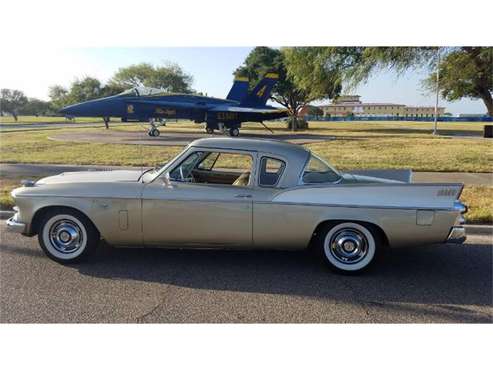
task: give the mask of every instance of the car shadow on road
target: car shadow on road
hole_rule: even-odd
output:
[[[366,273],[355,276],[336,275],[312,255],[304,251],[224,251],[202,250],[126,249],[100,248],[90,261],[73,266],[83,274],[105,279],[122,279],[169,284],[180,287],[199,289],[306,296],[319,299],[352,300],[371,304],[381,302],[446,305],[467,305],[492,306],[492,246],[460,245],[440,245],[408,249],[398,249],[393,251]]]

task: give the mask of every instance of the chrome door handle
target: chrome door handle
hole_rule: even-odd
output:
[[[234,196],[236,197],[234,198],[252,198],[252,195],[250,194],[239,194]]]

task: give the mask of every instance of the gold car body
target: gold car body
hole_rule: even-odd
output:
[[[33,184],[16,189],[12,193],[17,206],[17,214],[7,222],[10,229],[28,235],[36,235],[38,215],[50,207],[70,207],[83,213],[91,220],[107,243],[117,246],[216,248],[301,249],[307,247],[318,227],[326,222],[347,220],[373,224],[382,230],[390,247],[439,243],[449,240],[463,240],[465,235],[462,224],[465,207],[458,201],[463,184],[421,184],[345,174],[337,182],[321,184],[304,184],[301,175],[311,153],[301,146],[270,140],[213,138],[196,140],[174,159],[158,170],[144,173],[140,171],[105,171],[65,173],[42,179]],[[252,169],[246,186],[169,181],[169,173],[193,152],[209,150],[231,153],[248,153],[252,158]],[[258,176],[260,160],[264,157],[275,158],[285,162],[284,171],[275,186],[265,187],[259,185]]]

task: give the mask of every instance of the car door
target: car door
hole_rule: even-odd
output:
[[[143,214],[143,232],[145,245],[209,247],[249,247],[252,243],[252,189],[250,183],[246,186],[235,186],[231,184],[205,183],[194,183],[189,176],[198,165],[192,157],[193,152],[180,164],[181,168],[170,169],[169,173],[180,173],[183,181],[172,177],[167,186],[162,180],[158,179],[146,185],[143,192],[142,208]],[[250,155],[251,161],[251,172],[254,168],[255,156]]]
[[[258,159],[259,167],[257,173],[257,185],[253,199],[253,247],[261,249],[266,248],[277,248],[281,249],[298,248],[305,245],[303,239],[299,240],[303,235],[301,222],[304,217],[304,208],[294,205],[274,203],[272,201],[274,197],[284,190],[279,186],[280,181],[285,173],[287,163],[285,159],[268,153],[258,154]]]

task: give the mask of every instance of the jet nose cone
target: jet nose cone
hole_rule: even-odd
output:
[[[75,105],[70,105],[63,107],[59,110],[59,113],[63,114],[66,116],[73,116],[78,114],[79,112],[78,106],[81,104],[73,104]]]
[[[116,102],[112,99],[106,98],[101,98],[71,105],[61,108],[60,111],[64,115],[76,117],[90,117],[111,116],[115,107]]]

